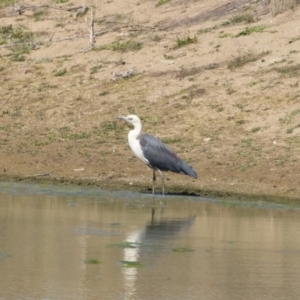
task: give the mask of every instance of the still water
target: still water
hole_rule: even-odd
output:
[[[178,197],[155,197],[136,193],[103,191],[96,189],[9,183],[0,183],[0,299],[45,299],[49,300],[68,299],[124,299],[129,300],[180,299],[253,299],[257,300],[282,299],[300,299],[300,211],[294,208],[276,207],[269,205],[239,205],[234,202],[221,202],[200,198]]]

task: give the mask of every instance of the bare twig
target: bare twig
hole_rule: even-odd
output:
[[[89,47],[92,48],[93,48],[96,41],[95,37],[94,28],[94,17],[95,13],[92,5],[91,10],[91,17],[89,27],[90,34],[88,35],[90,36],[89,43]]]
[[[95,6],[91,5],[91,12],[90,19],[89,21],[86,17],[85,20],[85,21],[88,27],[89,33],[89,42],[87,48],[81,50],[80,52],[86,52],[92,50],[94,46],[96,41],[94,29],[94,20],[95,12],[94,7]]]
[[[76,6],[68,8],[58,7],[52,6],[47,4],[39,5],[31,5],[27,6],[23,5],[19,5],[15,3],[15,5],[10,7],[10,8],[13,12],[17,12],[20,16],[21,15],[27,10],[35,10],[41,8],[50,8],[56,10],[69,11],[73,11],[81,9],[84,9],[85,12],[86,7],[80,6]]]

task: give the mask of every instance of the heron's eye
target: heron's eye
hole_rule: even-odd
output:
[[[132,121],[132,118],[129,118],[130,121]]]

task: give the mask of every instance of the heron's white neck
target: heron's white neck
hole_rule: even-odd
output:
[[[137,140],[139,136],[140,135],[142,130],[142,125],[140,121],[139,123],[135,124],[134,125],[134,129],[129,131],[128,136],[128,140],[130,145],[130,141]]]

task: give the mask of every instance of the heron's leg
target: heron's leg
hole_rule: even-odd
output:
[[[156,178],[155,169],[153,169],[153,173],[152,188],[152,193],[154,196],[155,192],[155,184]]]
[[[158,171],[162,181],[162,186],[163,196],[165,196],[165,186],[164,177],[163,173],[159,170]]]

